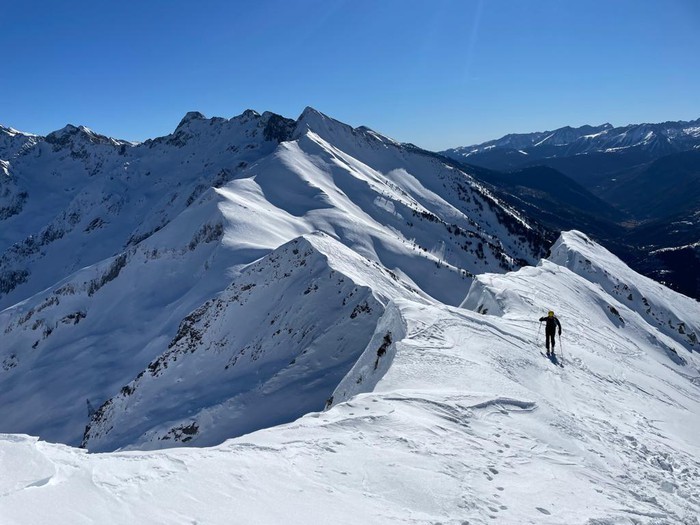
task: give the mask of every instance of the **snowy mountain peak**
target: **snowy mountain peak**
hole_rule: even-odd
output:
[[[71,144],[75,145],[87,143],[98,144],[116,146],[129,143],[125,141],[115,139],[102,135],[96,133],[90,129],[84,126],[76,126],[69,124],[60,129],[50,133],[45,137],[45,141],[57,148],[63,147]]]
[[[312,131],[322,136],[325,132],[341,129],[347,131],[351,131],[352,127],[347,125],[332,118],[309,106],[306,106],[297,120],[296,130],[294,134],[295,138],[303,135],[308,131]]]
[[[378,145],[382,147],[393,146],[400,146],[400,144],[392,139],[382,135],[365,126],[360,126],[356,128],[332,118],[311,107],[307,107],[297,120],[295,129],[292,135],[292,139],[298,139],[310,131],[331,144],[336,144],[342,147],[352,147],[360,143]]]
[[[40,136],[19,131],[13,128],[0,126],[0,159],[10,160],[17,156],[20,152],[42,140]]]
[[[188,142],[194,137],[198,137],[202,140],[214,141],[229,140],[242,133],[253,139],[260,131],[265,141],[281,142],[290,139],[296,124],[294,120],[286,118],[272,112],[266,111],[262,115],[250,108],[240,114],[229,119],[218,117],[207,118],[199,112],[190,112],[182,120],[168,140],[171,144],[183,145]]]
[[[314,108],[310,106],[306,106],[296,121],[302,122],[300,121],[305,121],[317,119],[320,120],[334,120],[328,116]]]
[[[0,125],[0,135],[4,135],[12,137],[19,136],[32,137],[36,137],[37,135],[32,134],[20,131],[15,129],[11,127],[7,127]]]
[[[541,146],[545,145],[556,146],[564,146],[583,138],[588,138],[592,136],[597,136],[605,132],[609,129],[606,125],[598,126],[584,125],[576,128],[569,126],[562,127],[552,132],[545,132],[545,138],[536,142],[533,146]]]
[[[246,109],[238,118],[249,119],[259,118],[261,116],[259,113],[254,110],[250,109]]]
[[[208,120],[203,114],[198,111],[188,111],[177,126],[176,130],[185,126],[191,122],[195,120]]]
[[[75,135],[80,132],[80,128],[71,124],[67,124],[62,128],[54,131],[48,134],[45,138],[46,141],[50,143],[56,143],[62,140],[66,137],[70,137]]]

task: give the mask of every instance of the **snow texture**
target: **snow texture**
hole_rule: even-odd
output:
[[[177,357],[178,334],[202,313],[206,327],[231,318],[248,327],[294,311],[308,286],[302,277],[271,307],[272,296],[256,294],[296,267],[290,258],[278,269],[268,256],[295,239],[321,239],[315,232],[325,232],[326,243],[336,244],[318,253],[354,254],[357,268],[368,263],[377,276],[364,275],[367,299],[382,303],[406,290],[417,297],[459,304],[477,272],[510,270],[535,261],[545,248],[540,231],[487,193],[471,177],[423,151],[408,149],[365,128],[353,129],[308,107],[297,121],[249,110],[232,119],[207,119],[195,112],[187,114],[171,136],[135,145],[97,135],[86,128],[69,126],[35,143],[25,155],[12,159],[11,168],[22,174],[17,191],[28,188],[26,201],[18,213],[6,218],[8,236],[22,237],[22,228],[39,232],[9,246],[0,259],[5,293],[0,300],[12,305],[0,312],[4,340],[0,353],[0,431],[37,435],[43,439],[104,450],[130,446],[153,447],[220,442],[229,437],[293,419],[313,408],[321,408],[336,385],[328,378],[296,408],[283,409],[260,418],[214,416],[234,403],[251,407],[268,395],[263,385],[299,352],[310,351],[298,339],[305,326],[338,330],[357,305],[350,301],[318,320],[310,318],[355,279],[344,264],[339,271],[346,280],[326,289],[304,318],[288,318],[292,333],[266,329],[264,336],[234,323],[236,333],[210,333],[204,345],[225,345],[224,354],[244,352],[248,361],[272,346],[284,349],[270,369],[227,373],[243,377],[240,384],[220,389],[218,381],[202,381],[206,374],[187,368],[192,377],[167,376],[146,387],[149,366]],[[316,373],[342,374],[354,364],[349,356],[363,350],[371,335],[369,324],[347,339],[348,351],[338,362],[312,357]],[[236,301],[220,302],[219,295],[236,286],[255,286],[257,313],[246,307],[238,313],[224,312],[217,322],[209,306],[236,309]],[[160,402],[166,389],[175,396],[174,380],[197,399],[185,404]],[[290,380],[278,395],[296,397],[304,384]],[[133,420],[112,430],[97,428],[113,417]],[[40,188],[53,165],[56,186]],[[388,275],[395,286],[391,291],[377,283]],[[139,406],[123,397],[136,388]],[[85,163],[101,167],[86,175]],[[191,366],[201,367],[199,351]],[[287,378],[307,376],[294,370]]]
[[[0,445],[4,474],[0,491],[0,513],[8,524],[99,522],[120,523],[406,523],[695,524],[700,508],[698,358],[692,344],[673,340],[622,299],[607,292],[585,267],[572,270],[557,263],[557,254],[539,265],[504,275],[485,275],[476,280],[464,304],[482,306],[485,298],[501,306],[498,315],[414,299],[408,294],[386,305],[371,341],[335,393],[338,398],[327,411],[310,413],[294,422],[233,439],[215,447],[97,454],[20,435],[2,435]],[[578,232],[569,232],[558,241],[559,251],[579,258],[597,254],[596,268],[617,275],[636,290],[645,290],[646,281]],[[557,351],[563,368],[540,356],[537,317],[551,307],[559,314],[564,330]],[[392,334],[375,377],[374,360],[387,332]],[[680,319],[690,327],[700,316],[697,303]],[[679,295],[660,288],[653,300],[679,300]],[[684,362],[674,359],[663,346],[673,344]],[[311,246],[317,238],[296,243]],[[612,305],[624,322],[610,312]]]
[[[543,261],[545,242],[537,226],[493,197],[471,177],[438,157],[396,142],[366,128],[351,128],[308,107],[296,121],[250,110],[230,120],[188,113],[170,136],[139,144],[120,141],[71,125],[42,138],[0,127],[1,290],[0,405],[0,522],[10,525],[96,523],[370,523],[457,524],[512,523],[612,525],[700,524],[700,357],[700,304],[639,275],[580,231],[564,232]],[[563,324],[554,359],[544,358],[541,316],[553,309]]]

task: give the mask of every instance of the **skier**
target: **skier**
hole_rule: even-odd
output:
[[[555,338],[555,334],[557,326],[560,337],[562,329],[561,325],[557,317],[555,316],[553,311],[549,311],[548,316],[539,318],[539,322],[546,322],[545,333],[546,341],[547,357],[554,356]],[[551,354],[550,351],[550,338],[551,340]]]

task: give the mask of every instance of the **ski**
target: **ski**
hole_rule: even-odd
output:
[[[562,368],[564,368],[564,366],[563,362],[559,361],[558,357],[554,354],[549,355],[549,356],[542,352],[539,353],[553,364]]]

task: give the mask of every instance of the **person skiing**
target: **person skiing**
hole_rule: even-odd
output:
[[[555,316],[553,311],[549,311],[547,316],[539,319],[540,322],[546,322],[545,328],[546,346],[547,351],[546,353],[547,357],[554,356],[555,338],[556,327],[558,330],[560,337],[562,329],[561,324],[557,317]],[[550,351],[550,338],[551,340],[551,354]]]

